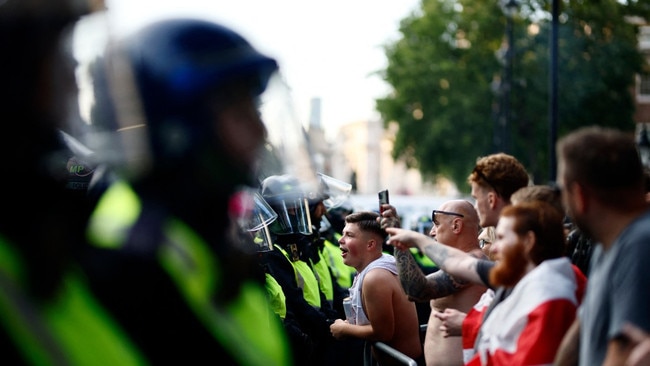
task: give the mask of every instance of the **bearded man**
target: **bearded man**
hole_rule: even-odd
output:
[[[478,259],[464,252],[437,242],[430,238],[412,231],[392,228],[385,229],[391,236],[389,243],[402,251],[416,246],[444,270],[454,277],[493,288],[504,288],[512,290],[510,295],[496,306],[484,321],[476,345],[476,353],[467,365],[505,364],[514,365],[551,364],[564,334],[574,320],[578,303],[577,293],[585,286],[584,278],[578,279],[568,258],[563,256],[564,243],[563,218],[557,209],[545,202],[536,201],[503,208],[496,229],[497,238],[492,248],[496,262]]]

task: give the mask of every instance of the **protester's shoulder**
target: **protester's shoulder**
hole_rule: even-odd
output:
[[[645,229],[650,230],[650,225],[646,225],[650,222],[650,205],[644,212],[639,215],[639,217],[629,226],[636,227],[637,227]]]
[[[369,270],[365,275],[363,280],[363,284],[364,288],[368,286],[375,286],[388,287],[396,283],[400,284],[394,280],[397,279],[396,274],[385,268],[377,267]]]
[[[633,222],[630,226],[634,228],[635,231],[637,231],[643,235],[647,235],[650,231],[650,208],[648,208],[638,219]]]
[[[650,237],[650,210],[648,210],[629,225],[620,238],[620,244],[628,249],[628,251],[632,251],[640,254],[640,251],[650,254],[650,245],[637,245],[640,243],[646,243]]]

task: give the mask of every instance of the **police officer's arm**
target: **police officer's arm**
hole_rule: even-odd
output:
[[[424,301],[438,298],[448,296],[457,292],[461,289],[468,286],[469,283],[462,281],[457,281],[451,276],[444,271],[439,271],[425,276],[409,250],[402,250],[395,248],[394,255],[396,259],[400,282],[403,288],[411,301]]]
[[[394,246],[400,250],[407,250],[411,247],[417,247],[444,271],[455,277],[457,281],[466,281],[476,284],[487,285],[482,280],[477,271],[477,265],[479,259],[467,253],[460,250],[437,242],[433,239],[429,237],[411,230],[392,228],[386,228],[387,233],[390,235],[389,244]]]

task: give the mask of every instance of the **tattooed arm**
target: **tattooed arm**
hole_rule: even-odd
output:
[[[425,276],[417,264],[410,251],[395,248],[394,255],[396,259],[398,268],[400,281],[406,293],[411,301],[424,301],[444,297],[453,294],[470,285],[468,281],[457,280],[446,272],[441,270]]]
[[[479,259],[474,256],[460,250],[439,243],[431,238],[411,230],[392,228],[387,228],[386,231],[390,235],[389,244],[394,246],[401,251],[408,251],[408,247],[417,247],[444,271],[453,276],[458,281],[464,281],[475,284],[485,285],[481,279],[476,269]]]

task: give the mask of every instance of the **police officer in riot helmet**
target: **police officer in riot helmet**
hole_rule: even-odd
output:
[[[80,222],[76,206],[84,203],[70,190],[65,190],[67,182],[67,150],[59,134],[59,129],[65,126],[70,111],[63,107],[69,105],[68,99],[76,96],[71,56],[63,51],[63,38],[67,31],[81,16],[89,11],[89,5],[82,2],[60,1],[12,1],[0,1],[0,42],[3,54],[0,63],[2,78],[0,85],[0,106],[6,122],[0,145],[0,155],[5,161],[4,166],[8,168],[7,175],[0,185],[5,201],[0,230],[9,239],[24,243],[18,246],[32,260],[38,262],[34,267],[31,284],[39,295],[48,296],[56,291],[62,268],[66,266],[66,255],[70,253],[71,238],[63,236],[77,233]],[[17,199],[20,203],[8,205]]]
[[[108,49],[109,67],[117,65],[120,57],[126,58],[128,65],[122,71],[133,78],[116,86],[127,98],[131,92],[139,99],[140,114],[126,112],[118,106],[115,123],[126,163],[116,167],[129,181],[135,190],[151,200],[165,205],[158,208],[174,215],[191,224],[192,228],[212,243],[212,248],[228,257],[238,247],[224,244],[224,229],[230,225],[229,208],[231,199],[240,186],[253,183],[253,169],[264,142],[265,130],[257,109],[257,97],[265,89],[270,78],[277,69],[276,61],[259,53],[241,36],[229,29],[210,22],[191,19],[173,19],[153,23],[119,43],[117,49]],[[230,276],[238,273],[238,266],[234,265],[227,270]]]
[[[344,354],[329,332],[329,325],[337,314],[319,287],[318,278],[312,266],[313,249],[315,234],[315,230],[310,213],[308,188],[292,175],[274,175],[263,179],[261,191],[264,198],[278,215],[278,219],[269,226],[275,250],[267,254],[267,261],[273,269],[278,282],[286,293],[287,301],[287,310],[295,314],[303,332],[309,336],[309,342],[315,347],[309,355],[299,355],[302,363],[325,364],[333,362]]]
[[[335,341],[328,331],[330,324],[338,312],[319,287],[318,280],[322,278],[313,264],[320,259],[318,255],[318,244],[322,244],[314,218],[318,221],[325,211],[322,201],[329,198],[328,188],[324,187],[322,176],[317,187],[304,184],[291,175],[277,175],[268,177],[262,181],[262,195],[278,215],[278,219],[268,227],[275,244],[275,250],[267,254],[267,261],[275,271],[278,282],[283,288],[287,296],[287,310],[293,312],[300,323],[303,331],[307,334],[315,347],[312,354],[307,357],[311,364],[359,364],[360,360],[353,359],[348,351],[360,346],[355,340]],[[316,279],[309,280],[315,272]],[[297,283],[296,275],[302,283]]]
[[[267,177],[262,183],[262,195],[271,207],[275,210],[278,215],[278,219],[271,224],[270,230],[274,235],[277,244],[283,245],[287,244],[291,244],[290,253],[293,259],[298,259],[301,255],[303,260],[309,260],[305,250],[308,245],[308,241],[305,241],[305,236],[310,236],[313,232],[313,227],[307,199],[305,193],[301,187],[301,183],[294,177],[289,175]]]
[[[104,85],[96,90],[103,110],[114,108],[114,118],[96,123],[100,130],[99,149],[120,178],[106,190],[91,221],[89,232],[94,239],[103,271],[95,271],[92,277],[96,290],[111,306],[154,362],[186,362],[210,359],[226,364],[286,363],[284,335],[263,326],[270,322],[254,318],[271,310],[267,302],[255,300],[263,290],[264,275],[258,265],[252,240],[244,240],[237,226],[235,208],[240,206],[240,186],[253,185],[254,170],[266,142],[266,129],[258,108],[258,99],[278,69],[276,61],[258,52],[243,38],[233,30],[211,22],[197,19],[170,19],[154,22],[120,40],[108,49],[96,70],[107,72]],[[123,224],[124,235],[107,244],[105,232],[114,223]],[[134,202],[135,212],[121,210],[118,202]],[[135,218],[125,224],[125,216]]]
[[[71,28],[80,18],[93,10],[89,2],[76,0],[2,0],[0,4],[0,47],[4,55],[0,58],[0,109],[6,118],[0,146],[0,157],[9,171],[0,184],[3,206],[0,222],[0,292],[0,353],[4,364],[16,365],[35,364],[79,365],[97,363],[129,365],[143,364],[138,351],[90,291],[83,275],[79,270],[80,254],[86,245],[83,235],[86,222],[85,198],[69,186],[67,163],[71,152],[61,138],[60,131],[66,130],[71,114],[68,107],[76,107],[76,89],[72,58],[65,45]]]
[[[300,306],[295,305],[297,299],[303,299],[302,290],[295,281],[295,273],[291,263],[287,261],[284,255],[273,243],[274,237],[269,228],[278,217],[275,212],[262,197],[260,193],[255,192],[252,204],[253,215],[244,216],[244,220],[239,220],[239,225],[244,235],[253,237],[256,246],[259,263],[266,275],[266,287],[273,310],[281,319],[291,344],[293,362],[297,365],[305,365],[313,362],[314,352],[316,345],[310,335],[306,333],[295,312]],[[307,309],[312,311],[311,306],[307,304]]]

